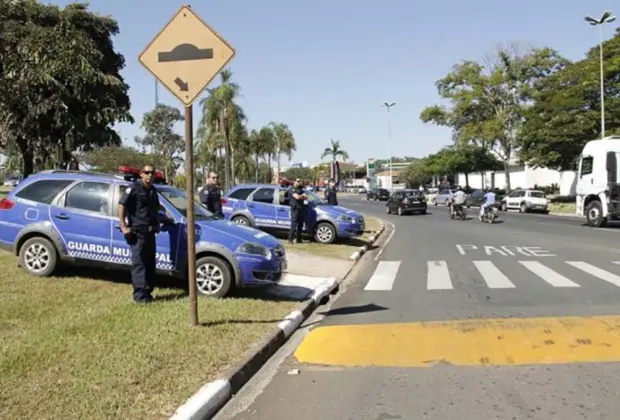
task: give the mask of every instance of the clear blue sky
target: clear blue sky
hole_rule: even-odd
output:
[[[236,47],[237,55],[231,65],[235,80],[241,85],[243,96],[240,104],[246,111],[251,129],[274,121],[287,123],[294,132],[298,147],[293,161],[307,160],[315,164],[331,138],[338,139],[356,162],[361,163],[370,157],[387,158],[389,147],[385,111],[380,104],[386,100],[398,103],[392,112],[393,155],[422,157],[451,142],[449,130],[423,124],[419,119],[420,110],[438,101],[434,82],[446,74],[460,59],[479,59],[500,43],[522,42],[553,47],[571,59],[580,59],[588,48],[598,43],[598,32],[583,20],[585,14],[600,16],[607,8],[620,14],[620,5],[610,0],[524,0],[513,2],[493,0],[445,1],[432,2],[409,0],[209,0],[190,3],[195,11]],[[137,60],[142,50],[184,2],[169,0],[92,0],[90,9],[116,17],[122,31],[115,41],[116,48],[124,55],[127,63],[124,76],[131,89],[132,112],[137,124],[118,126],[122,136],[131,145],[134,135],[139,135],[142,115],[154,106],[154,81]],[[174,106],[181,104],[160,85],[160,101]],[[616,26],[616,22],[605,27],[605,38],[611,37]],[[64,5],[69,2],[64,0],[53,3]],[[195,109],[195,122],[199,117],[199,110]]]

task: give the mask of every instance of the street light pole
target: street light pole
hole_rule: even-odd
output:
[[[397,104],[394,102],[389,103],[386,101],[381,105],[385,106],[387,113],[388,130],[389,142],[389,164],[390,186],[390,192],[393,188],[393,182],[392,159],[392,134],[391,130],[390,109]]]
[[[595,19],[589,16],[586,16],[585,19],[591,26],[599,26],[599,41],[600,63],[600,89],[601,111],[601,138],[605,138],[605,116],[604,93],[604,71],[603,48],[603,38],[602,25],[606,23],[610,23],[616,20],[616,18],[611,12],[607,11],[602,15],[600,19]]]

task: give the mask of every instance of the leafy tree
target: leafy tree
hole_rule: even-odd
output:
[[[482,146],[470,145],[459,145],[459,146],[448,149],[445,158],[447,161],[446,166],[448,170],[447,172],[452,174],[457,173],[465,174],[466,186],[469,187],[469,174],[477,172],[484,173],[488,171],[497,171],[503,169],[503,163],[491,152]]]
[[[27,176],[50,160],[62,161],[68,157],[68,153],[53,153],[57,151],[88,150],[104,145],[120,144],[120,138],[112,128],[113,123],[121,121],[134,122],[129,113],[130,103],[127,94],[128,88],[120,74],[125,59],[113,49],[112,37],[119,32],[117,22],[111,18],[90,13],[86,4],[69,4],[65,9],[28,0],[0,0],[1,19],[0,60],[2,64],[0,82],[0,149],[15,148],[23,159],[23,175]]]
[[[539,80],[536,84],[532,99],[534,104],[525,112],[525,121],[519,135],[520,157],[522,161],[535,167],[546,167],[562,170],[571,170],[586,141],[601,137],[600,118],[601,114],[599,68],[599,49],[598,45],[590,49],[584,59],[568,66],[550,77]],[[606,135],[611,135],[619,132],[620,124],[620,29],[617,29],[614,37],[603,44],[604,59],[604,72]]]
[[[462,144],[475,144],[494,151],[503,163],[506,176],[507,189],[510,189],[509,165],[518,145],[517,136],[522,124],[525,110],[532,99],[533,88],[539,80],[564,68],[567,62],[554,51],[548,48],[537,49],[529,48],[524,50],[515,46],[508,48],[501,48],[484,64],[466,60],[455,66],[452,72],[436,83],[440,98],[450,101],[451,107],[433,106],[422,111],[420,118],[424,121],[452,128],[455,140]]]
[[[161,156],[141,152],[131,147],[124,147],[111,146],[101,148],[85,153],[81,158],[83,162],[94,167],[95,170],[107,173],[117,173],[119,166],[127,166],[139,168],[148,163],[153,164],[158,168],[163,167],[161,159]]]
[[[285,171],[284,175],[286,179],[293,180],[297,178],[304,180],[313,180],[313,173],[311,168],[303,167],[301,168],[289,168]]]
[[[416,188],[420,185],[426,185],[429,181],[433,175],[433,174],[429,172],[429,168],[424,160],[420,160],[407,166],[403,174],[407,185],[411,188]]]
[[[153,110],[144,114],[143,120],[141,126],[146,133],[144,137],[135,139],[139,145],[150,149],[152,153],[158,156],[167,179],[174,179],[177,169],[184,160],[182,156],[185,150],[185,139],[175,131],[175,124],[184,121],[184,117],[178,108],[162,104],[158,104]]]

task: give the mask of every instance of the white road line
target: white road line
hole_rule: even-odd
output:
[[[401,261],[380,261],[373,274],[364,289],[366,291],[388,291],[392,289]]]
[[[585,262],[577,261],[566,261],[566,263],[574,267],[591,275],[600,279],[608,282],[616,286],[620,287],[620,277],[612,273],[594,266]]]
[[[488,286],[489,288],[496,289],[515,288],[515,285],[490,261],[472,261]]]
[[[387,239],[379,251],[376,255],[374,259],[376,261],[378,261],[380,257],[386,248],[393,237],[396,231],[395,226],[393,223],[383,220],[383,222],[388,224],[392,227],[392,231]]]
[[[613,264],[620,265],[620,261],[612,261]]]
[[[428,269],[427,278],[427,290],[445,290],[454,289],[451,281],[450,275],[446,261],[428,261],[427,265]]]
[[[519,263],[532,272],[538,276],[543,280],[554,287],[565,287],[578,288],[582,286],[574,282],[562,275],[547,267],[541,263],[537,261],[519,261]]]

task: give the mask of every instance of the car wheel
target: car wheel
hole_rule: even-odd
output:
[[[320,222],[315,229],[314,237],[316,242],[324,244],[330,244],[336,241],[336,231],[333,225],[329,223],[325,222]]]
[[[422,215],[424,215],[428,212],[426,210],[422,210],[420,213]]]
[[[402,207],[399,206],[397,212],[398,216],[402,216],[403,214]]]
[[[227,296],[232,288],[233,282],[231,271],[227,263],[221,258],[213,256],[207,256],[199,259],[196,264],[196,278],[197,290],[201,295],[219,298]]]
[[[248,218],[244,216],[234,216],[231,221],[236,224],[242,225],[245,226],[251,226],[251,224]]]
[[[20,266],[24,268],[31,275],[41,277],[48,277],[53,273],[57,266],[58,258],[56,249],[52,242],[45,238],[41,237],[34,237],[25,242],[20,249],[19,256]]]
[[[521,204],[520,208],[520,212],[523,213],[527,212],[527,207],[524,202],[523,204]]]
[[[602,227],[606,221],[603,215],[601,203],[596,200],[591,202],[590,202],[586,208],[586,218],[588,226],[597,227]]]
[[[501,207],[502,211],[506,212],[507,210],[507,203],[505,202],[503,203],[502,203]]]
[[[389,208],[390,207],[386,205],[386,212],[387,214],[391,214],[391,212]]]

